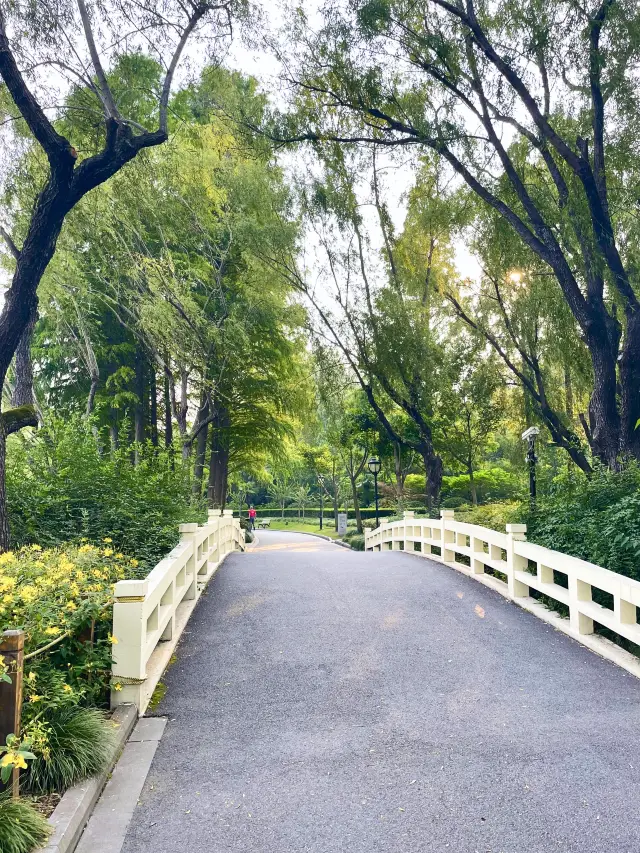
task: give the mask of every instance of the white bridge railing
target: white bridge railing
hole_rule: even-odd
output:
[[[134,703],[143,714],[164,670],[169,662],[175,646],[202,591],[228,553],[237,549],[244,550],[244,532],[230,510],[211,510],[206,524],[200,526],[194,523],[180,525],[181,538],[179,543],[150,573],[144,580],[124,580],[115,584],[112,633],[115,639],[113,649],[111,707],[126,703]]]
[[[640,604],[640,583],[599,566],[526,541],[526,524],[508,524],[504,533],[479,526],[456,521],[453,510],[442,510],[440,519],[415,518],[413,512],[404,512],[404,520],[384,523],[364,536],[366,551],[404,550],[448,565],[476,578],[512,599],[521,599],[524,604],[532,589],[567,606],[569,610],[569,631],[583,639],[594,632],[594,621],[636,644],[640,644],[640,627],[637,623],[636,609]],[[606,606],[593,600],[593,589],[610,594],[599,597],[611,604]],[[546,618],[540,606],[527,608]]]

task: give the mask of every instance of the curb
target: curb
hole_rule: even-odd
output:
[[[246,543],[244,548],[245,553],[251,551],[259,545],[259,537],[254,533],[254,537],[252,543]]]
[[[88,820],[101,793],[138,719],[137,708],[133,705],[121,705],[113,712],[111,720],[118,728],[112,755],[108,766],[102,773],[83,782],[67,790],[53,812],[48,821],[53,831],[46,846],[40,849],[41,853],[74,853]]]

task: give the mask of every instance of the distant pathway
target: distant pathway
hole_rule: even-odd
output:
[[[170,718],[123,849],[125,853],[410,853],[637,853],[640,846],[640,682],[485,587],[447,567],[397,552],[359,554],[309,536],[260,531],[258,549],[228,557],[198,605],[166,679],[168,690],[159,712]]]

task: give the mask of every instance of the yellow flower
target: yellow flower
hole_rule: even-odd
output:
[[[52,636],[56,636],[60,634],[62,630],[58,627],[56,626],[52,626],[48,628],[43,632],[47,635]]]
[[[9,751],[3,757],[0,761],[0,767],[13,766],[22,769],[26,769],[27,765],[24,757],[17,752]]]
[[[43,551],[40,545],[36,544],[32,544],[30,547],[30,550],[37,552]]]
[[[35,703],[39,702],[43,698],[41,695],[35,694],[31,694],[29,697],[29,702],[31,703]]]
[[[119,552],[115,554],[115,558],[118,559],[122,559],[124,558],[124,554],[120,552]]]
[[[70,685],[66,684],[63,685],[63,689],[66,693],[70,693],[72,692],[72,688]]]
[[[112,543],[113,539],[109,537],[105,537],[103,540],[103,542],[108,543]]]
[[[130,561],[130,565],[133,567],[138,567],[139,563],[139,561],[135,559],[131,559]]]
[[[32,672],[29,673],[27,677],[28,681],[31,683],[35,682],[36,678],[36,673],[32,671]]]
[[[114,552],[112,548],[105,548],[103,551],[103,555],[108,557],[109,556],[113,555]]]
[[[77,605],[74,601],[70,600],[66,605],[66,609],[70,611],[74,611],[77,609]]]
[[[114,645],[118,644],[118,641],[116,637],[110,634],[109,633],[108,640],[112,645]]]
[[[89,544],[84,544],[86,545],[83,545],[78,549],[79,553],[85,553],[89,552],[93,550],[93,546]]]
[[[33,602],[38,596],[37,588],[33,585],[26,585],[20,589],[20,596],[24,602],[29,603]]]
[[[113,686],[114,690],[117,691],[121,691],[122,689],[122,685],[120,682],[116,682]]]
[[[0,555],[0,565],[3,565],[12,561],[14,557],[13,552],[9,551]]]

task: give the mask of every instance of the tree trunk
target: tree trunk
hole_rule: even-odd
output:
[[[31,345],[38,312],[34,311],[21,337],[16,351],[14,364],[15,380],[11,401],[12,407],[19,407],[25,405],[35,405],[35,400],[33,388],[33,368],[31,354]]]
[[[157,394],[157,383],[155,366],[151,363],[149,376],[150,408],[150,418],[151,440],[153,447],[157,448],[159,444],[158,435],[158,417]]]
[[[134,455],[134,463],[137,467],[140,461],[141,446],[144,442],[145,436],[144,411],[145,387],[144,376],[145,360],[142,350],[138,346],[135,356],[135,368],[134,391],[136,398],[134,413],[134,440],[135,444]]]
[[[637,426],[640,416],[640,312],[629,312],[627,314],[627,325],[619,365],[621,393],[621,447],[624,455],[640,459],[640,430]]]
[[[363,533],[362,520],[359,503],[357,483],[357,478],[350,477],[350,480],[352,489],[352,493],[357,532],[361,535]]]
[[[164,379],[164,401],[165,423],[165,447],[168,449],[172,447],[173,441],[173,426],[171,400],[169,385],[169,377],[165,372]]]
[[[95,398],[99,382],[99,375],[93,375],[91,378],[91,383],[89,392],[87,400],[86,412],[86,416],[89,417],[92,413],[94,408],[95,402]]]
[[[434,453],[432,447],[422,448],[421,453],[425,470],[426,486],[426,505],[430,514],[439,506],[440,494],[442,484],[443,468],[441,457]]]
[[[208,424],[200,430],[196,438],[196,449],[194,467],[194,478],[192,486],[192,494],[199,499],[202,497],[202,484],[203,476],[209,432],[209,426]],[[199,417],[206,418],[209,414],[209,409],[206,405],[207,399],[203,392],[200,403]]]
[[[617,470],[620,447],[620,417],[617,404],[616,393],[617,389],[616,358],[617,347],[612,346],[605,329],[593,329],[588,342],[593,367],[594,385],[590,401],[590,415],[592,419],[592,439],[594,452],[611,471]]]
[[[224,509],[228,486],[229,446],[229,430],[230,422],[228,410],[218,399],[214,398],[215,416],[212,426],[211,451],[208,494],[209,506]]]
[[[473,467],[470,459],[468,465],[468,471],[470,482],[470,488],[473,506],[477,506],[478,504],[476,485],[475,483]]]
[[[396,490],[398,506],[402,500],[404,489],[404,483],[402,465],[402,450],[401,445],[397,442],[393,442],[393,451],[396,486]]]

